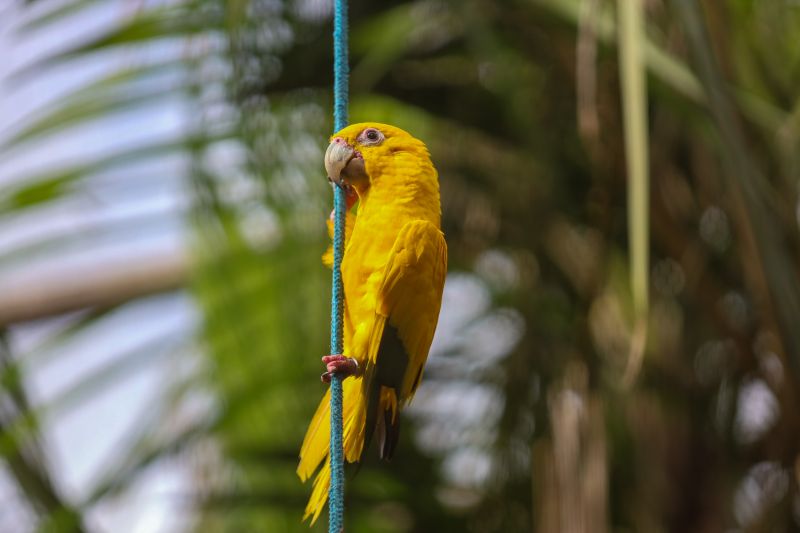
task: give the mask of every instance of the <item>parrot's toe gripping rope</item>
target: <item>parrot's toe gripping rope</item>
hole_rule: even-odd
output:
[[[322,362],[326,364],[327,371],[321,375],[321,381],[329,384],[334,373],[342,379],[352,376],[358,375],[359,371],[359,366],[357,361],[353,358],[349,358],[343,355],[328,355],[322,357]]]

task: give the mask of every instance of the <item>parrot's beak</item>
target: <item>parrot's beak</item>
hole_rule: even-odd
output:
[[[359,152],[340,137],[336,137],[331,143],[326,151],[324,161],[328,177],[334,182],[339,185],[357,185],[368,180],[363,158]]]

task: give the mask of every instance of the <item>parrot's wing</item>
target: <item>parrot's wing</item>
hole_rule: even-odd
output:
[[[407,223],[401,230],[395,242],[384,272],[384,278],[379,292],[376,313],[376,329],[381,329],[378,346],[370,350],[369,361],[379,366],[379,374],[386,375],[381,381],[390,381],[395,387],[401,403],[406,403],[417,389],[437,324],[447,266],[447,247],[442,232],[430,222],[419,220]],[[377,341],[377,336],[373,330],[373,339]]]
[[[388,260],[378,294],[376,312],[368,345],[363,384],[363,397],[368,399],[365,424],[365,448],[376,427],[380,437],[381,458],[391,459],[399,434],[398,404],[402,406],[410,400],[419,385],[438,319],[447,264],[447,248],[442,232],[428,221],[417,220],[406,224],[398,234]]]

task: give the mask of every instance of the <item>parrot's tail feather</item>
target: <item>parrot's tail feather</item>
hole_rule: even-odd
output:
[[[310,424],[302,446],[297,471],[298,476],[304,481],[310,478],[324,460],[324,462],[315,479],[313,489],[305,511],[304,520],[312,516],[312,525],[323,509],[327,500],[331,477],[330,462],[328,457],[330,436],[330,393],[328,392],[323,398]],[[359,461],[364,445],[364,433],[367,404],[366,398],[362,391],[362,377],[354,377],[343,380],[343,442],[345,459],[350,463]]]
[[[307,504],[303,518],[305,520],[311,517],[311,526],[315,523],[319,516],[327,501],[331,478],[330,461],[326,460],[316,477],[313,486],[312,493]]]
[[[343,416],[343,440],[344,454],[347,461],[351,463],[359,461],[364,447],[364,436],[367,405],[367,399],[363,392],[362,385],[364,376],[343,380],[343,395],[344,399]]]
[[[386,460],[391,460],[397,445],[399,438],[400,421],[397,415],[397,401],[394,388],[381,387],[380,402],[379,408],[382,416],[378,416],[377,427],[380,437],[380,458]]]
[[[300,460],[296,472],[303,482],[309,479],[328,454],[328,448],[330,437],[330,391],[328,391],[322,399],[312,419],[303,442],[300,453]]]

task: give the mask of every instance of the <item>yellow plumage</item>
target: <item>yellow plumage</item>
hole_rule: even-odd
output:
[[[355,164],[345,160],[342,180],[357,192],[359,203],[357,213],[348,212],[345,251],[341,268],[345,297],[344,322],[344,354],[358,361],[359,375],[343,380],[343,438],[345,457],[348,462],[357,462],[376,427],[383,441],[381,456],[391,456],[397,437],[398,412],[412,397],[419,383],[438,319],[447,262],[446,244],[440,228],[440,206],[438,178],[425,145],[401,129],[382,124],[366,123],[351,125],[332,136],[331,140],[356,154]],[[316,521],[326,501],[330,479],[328,452],[330,432],[329,393],[326,393],[312,419],[302,446],[297,473],[304,482],[321,466],[304,517]]]

